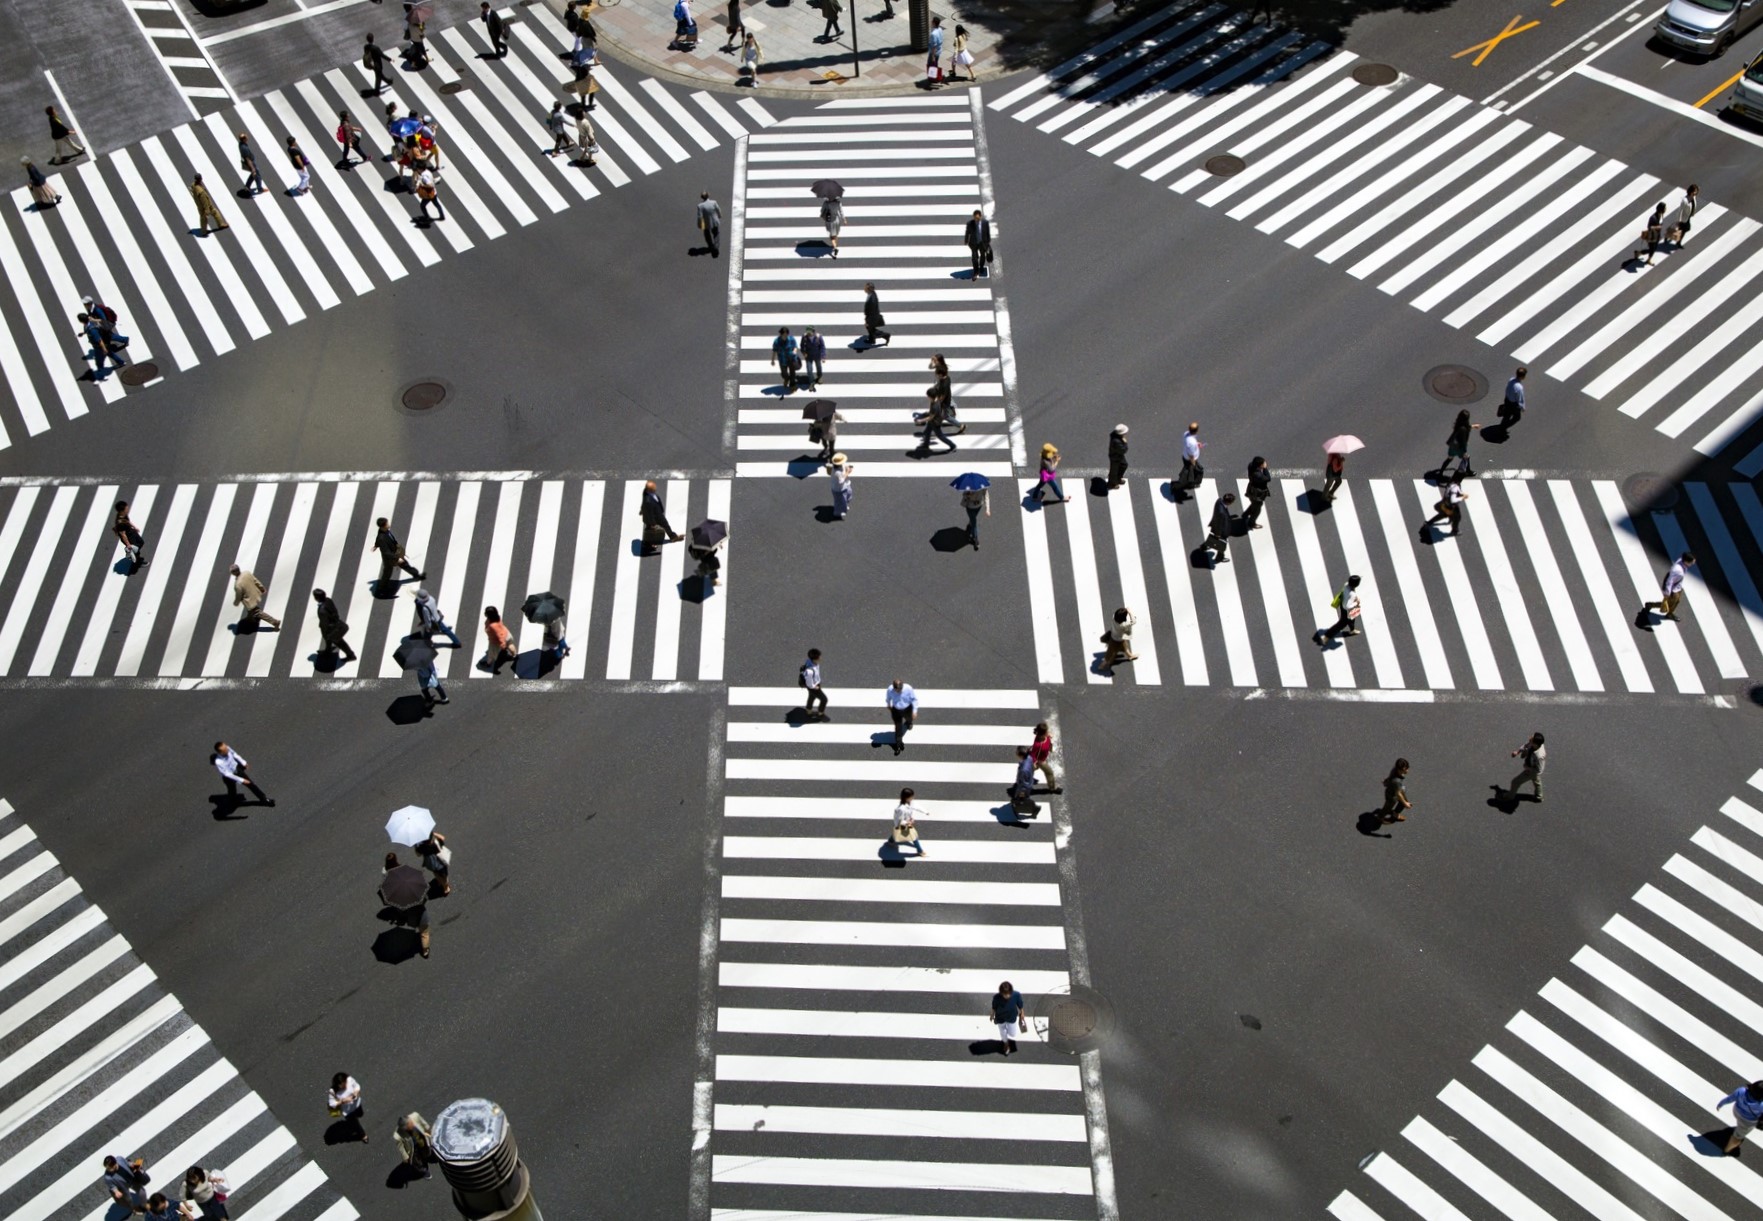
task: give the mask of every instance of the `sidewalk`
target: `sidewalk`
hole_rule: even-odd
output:
[[[850,0],[842,0],[842,35],[823,41],[824,14],[806,0],[741,0],[742,22],[760,44],[763,56],[756,95],[822,99],[859,92],[901,94],[924,88],[926,54],[910,50],[909,0],[894,0],[894,18],[886,18],[884,0],[856,0],[857,18],[853,29]],[[1065,55],[1103,36],[1114,6],[1082,0],[933,0],[930,13],[942,19],[944,74],[952,72],[955,26],[965,26],[981,82]],[[690,51],[674,49],[674,0],[620,0],[612,6],[595,8],[592,17],[602,51],[681,84],[743,87],[736,52],[726,52],[727,0],[691,0],[699,32],[697,47]],[[561,13],[564,0],[540,0]],[[853,63],[853,34],[860,66]],[[1092,25],[1090,17],[1099,10],[1102,20]]]

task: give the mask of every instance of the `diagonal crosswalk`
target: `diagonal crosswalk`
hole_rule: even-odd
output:
[[[1067,946],[1052,796],[1032,815],[1016,816],[1005,793],[1015,772],[1013,747],[1030,741],[1040,702],[1034,691],[920,691],[922,717],[900,757],[874,749],[893,735],[877,688],[829,690],[829,721],[804,723],[789,711],[802,693],[795,688],[730,688],[713,986],[715,1014],[709,1185],[710,1214],[722,1221],[791,1217],[811,1221],[881,1217],[1077,1219],[1099,1215],[1080,1063],[1045,1044],[1045,1025],[1024,1032],[1016,1057],[1002,1058],[989,1014],[990,998],[1005,979],[1034,1002],[1069,991],[1073,969]],[[900,787],[916,787],[925,857],[902,854],[887,842]]]
[[[112,1212],[100,1182],[105,1155],[144,1158],[155,1188],[174,1195],[184,1168],[193,1165],[225,1169],[234,1215],[292,1221],[350,1221],[358,1215],[178,1003],[6,801],[0,800],[0,991],[0,1188],[0,1210],[12,1221],[99,1221]]]
[[[1216,498],[1234,489],[1242,507],[1247,482],[1212,480],[1178,504],[1164,479],[1134,479],[1104,499],[1077,494],[1069,504],[1032,508],[1026,498],[1035,481],[1021,479],[1023,540],[1040,681],[1369,691],[1390,699],[1427,699],[1441,691],[1710,694],[1763,671],[1763,505],[1749,483],[1686,483],[1675,507],[1631,514],[1618,485],[1604,480],[1497,478],[1472,479],[1460,536],[1422,526],[1442,492],[1428,480],[1350,480],[1331,504],[1299,478],[1277,479],[1258,531],[1237,526],[1225,562],[1211,567],[1197,554]],[[1658,599],[1666,558],[1696,553],[1678,622],[1653,619],[1651,631],[1635,624],[1641,603]],[[1320,649],[1311,636],[1337,619],[1329,601],[1349,573],[1361,576],[1362,636]],[[1099,635],[1122,605],[1138,618],[1132,644],[1140,659],[1103,674]]]
[[[973,279],[963,230],[975,208],[991,214],[977,91],[972,94],[834,101],[750,136],[737,172],[739,194],[730,249],[731,305],[740,329],[737,424],[738,475],[806,478],[820,471],[819,444],[807,441],[803,405],[820,398],[834,401],[841,417],[837,445],[866,476],[947,476],[971,469],[995,478],[1010,475],[1014,444],[1005,390],[1013,368],[1007,316],[989,278]],[[934,353],[945,355],[962,432],[952,438],[958,450],[920,453],[913,416],[925,410]],[[770,349],[782,326],[799,339],[808,325],[816,327],[827,343],[826,374],[818,386],[786,394]],[[842,183],[845,223],[835,259],[810,186],[825,177]],[[865,342],[864,283],[875,283],[890,340],[873,345]]]
[[[1472,1061],[1476,1074],[1450,1081],[1427,1111],[1402,1128],[1403,1147],[1378,1153],[1362,1165],[1372,1184],[1342,1192],[1328,1208],[1339,1221],[1393,1221],[1408,1217],[1538,1221],[1572,1214],[1640,1220],[1665,1215],[1716,1221],[1754,1216],[1763,1176],[1740,1159],[1721,1156],[1733,1117],[1716,1104],[1737,1086],[1763,1077],[1763,1007],[1752,998],[1763,971],[1763,854],[1763,796],[1751,791],[1727,800],[1715,825],[1704,826],[1599,932]],[[1763,771],[1752,775],[1749,788],[1763,792]]]
[[[127,379],[112,369],[96,377],[74,319],[84,295],[93,295],[119,313],[129,358],[167,377],[507,234],[774,123],[752,98],[733,106],[710,94],[632,76],[616,65],[595,70],[598,164],[588,169],[572,152],[553,158],[544,118],[572,75],[556,52],[570,43],[561,21],[543,4],[509,9],[510,49],[506,58],[480,58],[488,39],[477,22],[432,35],[430,69],[399,73],[384,94],[364,97],[372,75],[355,63],[236,104],[209,97],[202,117],[133,145],[62,170],[51,179],[63,202],[39,213],[21,188],[0,223],[0,448],[124,397]],[[436,119],[445,221],[418,226],[416,199],[406,191],[388,191],[386,105]],[[231,227],[207,239],[196,236],[189,182],[199,172]],[[249,135],[267,190],[251,198],[238,198],[237,135]],[[340,168],[334,132],[345,109],[360,128],[370,161]],[[297,199],[284,194],[295,182],[284,145],[291,134],[314,164],[311,192]]]
[[[1361,84],[1362,61],[1352,53],[1253,20],[1249,12],[1193,2],[1166,7],[992,101],[989,106],[1315,256],[1573,388],[1691,443],[1701,455],[1726,454],[1747,478],[1763,470],[1763,352],[1747,338],[1760,316],[1754,288],[1763,269],[1763,224],[1704,201],[1686,246],[1666,249],[1650,268],[1630,257],[1654,202],[1665,200],[1674,219],[1683,189],[1415,78]],[[1220,177],[1206,163],[1222,153],[1241,159],[1236,171]]]
[[[521,656],[510,668],[521,678],[721,681],[724,664],[727,587],[739,543],[725,543],[721,587],[706,587],[678,543],[645,552],[638,510],[644,481],[544,478],[525,473],[425,476],[314,474],[224,482],[43,484],[30,481],[0,486],[0,675],[17,678],[137,680],[177,686],[224,678],[391,679],[403,673],[393,654],[413,623],[413,590],[426,585],[465,644],[458,652],[443,647],[436,667],[443,676],[484,678],[481,608],[498,606]],[[707,518],[729,522],[731,481],[676,478],[658,481],[672,524],[681,533]],[[556,666],[540,662],[542,627],[519,621],[523,599],[548,588],[567,599],[571,652]],[[236,563],[268,586],[264,609],[282,629],[238,632],[229,567]],[[359,662],[325,657],[310,591],[325,588],[339,606]],[[385,516],[425,578],[381,586],[375,522]],[[120,499],[145,537],[148,564],[133,569],[109,527]]]

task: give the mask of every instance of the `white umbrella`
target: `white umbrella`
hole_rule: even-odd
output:
[[[431,812],[426,808],[410,805],[393,812],[386,826],[386,832],[391,842],[412,847],[426,839],[435,827],[435,820]]]

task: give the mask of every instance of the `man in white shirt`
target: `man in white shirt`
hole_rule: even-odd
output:
[[[1696,564],[1696,556],[1686,550],[1671,566],[1662,582],[1662,596],[1659,601],[1644,603],[1637,620],[1637,625],[1649,630],[1653,629],[1648,611],[1656,607],[1662,617],[1675,622],[1677,617],[1675,612],[1683,599],[1683,588],[1688,569]]]
[[[897,756],[903,752],[905,734],[914,724],[919,700],[913,687],[896,678],[884,693],[885,702],[890,711],[895,733],[894,752]]]
[[[243,784],[260,803],[273,808],[276,804],[275,800],[268,797],[248,774],[248,761],[232,749],[223,741],[217,741],[210,761],[224,782],[228,798],[237,801],[239,785]]]
[[[1524,383],[1528,371],[1527,367],[1519,366],[1506,386],[1504,400],[1498,411],[1499,420],[1509,429],[1519,422],[1527,406]]]
[[[827,697],[822,689],[822,677],[820,665],[821,650],[812,648],[807,651],[806,659],[799,668],[799,685],[807,691],[803,713],[812,720],[826,720]]]
[[[1203,475],[1203,468],[1200,462],[1200,453],[1205,444],[1198,439],[1199,423],[1191,422],[1182,441],[1182,465],[1180,474],[1172,484],[1172,492],[1177,500],[1185,499],[1186,492],[1198,487]]]

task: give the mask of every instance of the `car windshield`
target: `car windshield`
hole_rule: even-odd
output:
[[[1752,82],[1763,84],[1763,55],[1760,55],[1745,69],[1745,79]]]
[[[1736,6],[1738,0],[1688,0],[1693,6],[1721,13],[1732,11]]]

